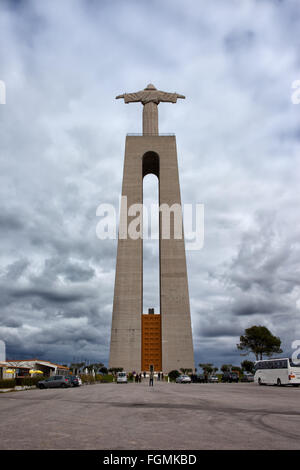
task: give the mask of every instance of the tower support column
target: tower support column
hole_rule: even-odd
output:
[[[174,369],[187,368],[194,369],[194,360],[187,274],[184,237],[175,240],[170,229],[171,237],[167,239],[162,238],[160,219],[160,251],[159,255],[160,263],[160,296],[162,371],[166,374]],[[118,246],[112,323],[110,357],[109,367],[122,367],[126,372],[141,371],[142,353],[141,349],[142,339],[141,335],[143,307],[143,249],[142,238],[134,240],[129,238],[118,240]],[[145,135],[141,136],[127,136],[125,153],[122,195],[127,197],[127,208],[122,205],[120,219],[125,217],[130,224],[129,215],[124,213],[131,205],[143,202],[143,159],[145,154],[153,152],[159,156],[159,205],[166,205],[170,207],[175,204],[181,206],[181,202],[177,158],[176,141],[174,136],[162,136]]]

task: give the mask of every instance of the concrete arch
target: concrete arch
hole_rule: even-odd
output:
[[[156,152],[152,151],[148,151],[143,155],[142,159],[143,161],[142,168],[143,174],[143,178],[148,174],[152,174],[156,175],[159,180],[159,171],[160,161],[159,156]]]

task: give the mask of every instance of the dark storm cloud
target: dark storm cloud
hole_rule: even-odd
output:
[[[29,261],[24,259],[21,259],[14,262],[6,267],[5,279],[8,280],[16,281],[24,272],[28,266],[29,265]]]
[[[87,281],[94,277],[95,273],[95,269],[83,266],[77,263],[71,262],[64,256],[60,256],[62,257],[57,257],[46,260],[43,275],[43,277],[50,279],[56,279],[58,275],[62,275],[66,280],[73,282],[82,282]]]
[[[247,316],[257,314],[272,314],[278,311],[278,306],[272,301],[268,302],[263,299],[261,300],[255,298],[253,299],[244,299],[240,301],[235,303],[234,307],[232,309],[233,313],[240,316]]]
[[[30,288],[28,289],[21,289],[11,292],[12,297],[17,298],[38,297],[47,302],[61,303],[65,303],[77,301],[81,300],[85,296],[79,293],[67,291],[67,292],[63,291],[59,292],[58,290],[54,291],[34,288]]]
[[[0,52],[1,76],[7,87],[7,104],[0,107],[0,231],[1,243],[0,266],[0,338],[6,340],[9,357],[38,356],[45,359],[66,362],[77,356],[108,361],[116,250],[116,240],[100,240],[96,237],[97,207],[102,202],[113,204],[118,217],[123,165],[125,133],[141,131],[141,108],[140,104],[125,106],[113,99],[117,94],[141,89],[150,81],[163,90],[186,94],[186,100],[174,106],[160,104],[160,132],[176,132],[182,202],[205,204],[205,239],[202,251],[187,253],[190,295],[196,362],[239,362],[240,357],[235,345],[245,328],[254,324],[264,324],[282,338],[287,352],[293,339],[300,338],[299,317],[300,299],[299,192],[299,107],[291,104],[291,83],[300,77],[299,47],[300,43],[299,29],[300,15],[297,1],[282,2],[222,0],[211,2],[188,0],[105,2],[66,2],[33,0],[25,2],[1,2],[0,29],[6,45]],[[159,308],[157,245],[145,242],[144,308]]]
[[[232,337],[240,334],[241,329],[238,325],[234,326],[229,324],[221,325],[215,324],[217,325],[209,325],[202,328],[201,331],[202,336],[207,338],[214,337],[214,338],[221,337]]]
[[[1,233],[3,236],[5,232],[12,232],[17,230],[21,230],[23,228],[23,224],[22,223],[16,215],[12,214],[0,214],[0,227]]]
[[[3,326],[11,328],[18,328],[22,326],[22,323],[23,322],[12,319],[8,319],[2,318],[4,319],[0,319],[1,326]]]

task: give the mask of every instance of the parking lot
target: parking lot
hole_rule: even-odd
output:
[[[0,449],[192,449],[300,449],[300,388],[268,386],[260,387],[254,383],[222,384],[180,384],[155,382],[153,387],[149,387],[147,381],[140,384],[102,384],[63,389],[30,390],[0,394]]]

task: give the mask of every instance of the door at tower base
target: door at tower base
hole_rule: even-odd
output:
[[[142,371],[150,371],[150,365],[153,365],[153,369],[158,372],[162,370],[162,364],[161,341],[161,315],[152,313],[148,314],[143,314],[142,317],[142,358],[141,356]]]

